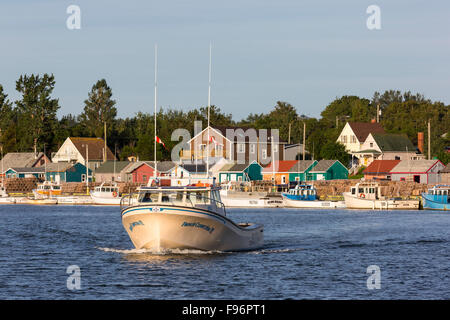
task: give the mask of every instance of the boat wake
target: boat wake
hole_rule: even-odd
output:
[[[159,250],[155,249],[123,249],[109,248],[97,247],[100,251],[118,253],[126,255],[153,255],[157,256],[178,255],[213,255],[234,254],[238,253],[257,254],[289,253],[296,252],[305,249],[303,248],[297,248],[267,249],[269,248],[256,250],[238,252],[240,251],[226,251],[228,252],[220,251],[207,251],[192,249],[163,249]]]
[[[163,256],[168,255],[201,255],[220,254],[224,254],[227,252],[217,251],[207,251],[192,249],[163,249],[159,250],[155,249],[126,249],[104,248],[98,247],[97,249],[101,250],[105,252],[111,252],[129,255],[143,254],[144,255],[159,255]]]
[[[296,252],[302,250],[304,250],[304,248],[284,248],[282,249],[264,249],[248,252],[251,254],[265,254],[282,253],[287,253]]]

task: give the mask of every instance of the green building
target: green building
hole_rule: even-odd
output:
[[[61,182],[86,182],[86,166],[80,163],[74,163],[76,164],[68,163],[61,162],[59,163],[52,163],[46,166],[46,180],[50,181]],[[92,172],[89,168],[88,175],[89,181],[92,181]]]
[[[310,181],[327,180],[344,179],[348,179],[348,170],[340,161],[336,160],[320,160],[314,167],[307,175],[307,180]]]
[[[318,163],[318,161],[316,160],[298,160],[297,163],[292,166],[289,170],[289,180],[290,182],[297,181],[306,181],[309,173]]]
[[[254,161],[246,164],[239,164],[233,163],[224,165],[218,172],[219,183],[230,181],[247,181],[262,180],[262,166],[258,162]]]

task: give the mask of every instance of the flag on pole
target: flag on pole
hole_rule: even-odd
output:
[[[219,144],[212,135],[211,137],[210,135],[210,139],[209,142],[213,142],[215,146],[216,145],[221,145],[223,144]]]
[[[165,149],[167,149],[163,141],[157,136],[156,137],[156,142],[162,144]]]

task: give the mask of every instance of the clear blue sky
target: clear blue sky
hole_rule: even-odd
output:
[[[158,107],[188,110],[207,104],[208,81],[209,42],[213,44],[212,85],[212,103],[239,120],[251,113],[267,112],[273,108],[277,100],[286,101],[294,105],[299,113],[317,117],[329,102],[342,95],[356,95],[371,98],[374,92],[388,89],[409,90],[422,93],[427,97],[448,104],[450,100],[450,1],[366,1],[362,0],[340,1],[268,1],[256,0],[198,1],[72,0],[32,0],[10,1],[0,0],[0,82],[11,99],[18,99],[14,83],[22,73],[53,73],[57,79],[54,96],[60,99],[60,115],[81,113],[90,88],[98,79],[105,78],[112,89],[117,105],[119,117],[133,116],[138,111],[153,112],[154,44],[158,43]],[[75,4],[81,8],[81,30],[67,30],[67,6]],[[367,7],[374,4],[381,8],[381,30],[367,30]]]

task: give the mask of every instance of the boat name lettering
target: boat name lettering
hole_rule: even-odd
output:
[[[144,225],[142,221],[140,220],[138,221],[137,221],[130,223],[129,227],[130,231],[133,231],[133,228],[140,225]]]
[[[214,227],[212,227],[196,222],[191,223],[185,222],[183,222],[182,227],[194,227],[201,228],[207,231],[211,234],[214,230]]]

